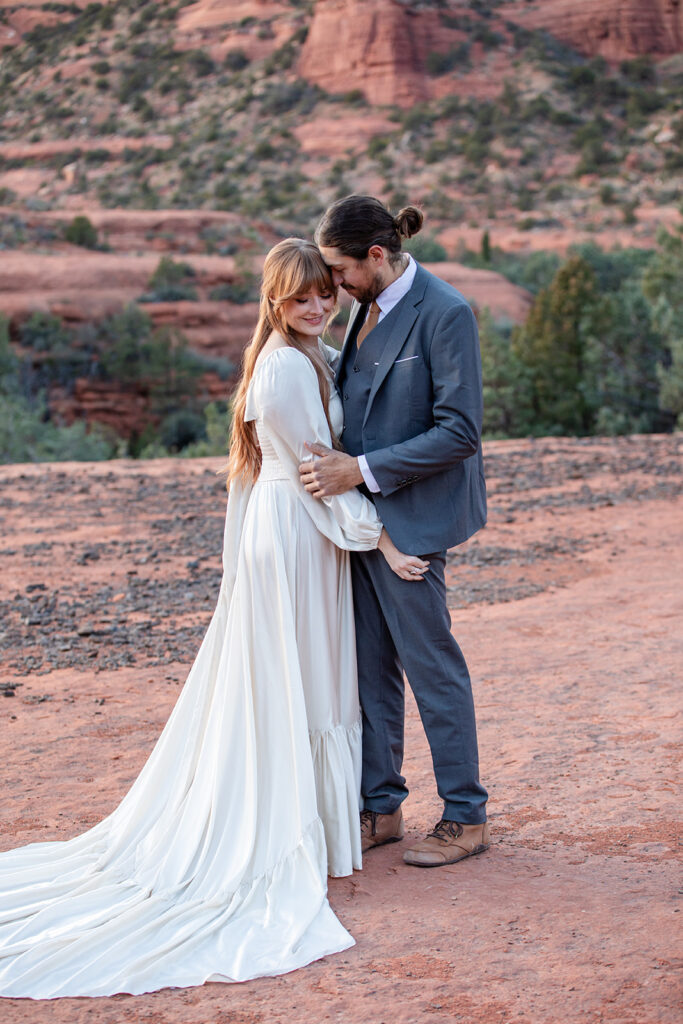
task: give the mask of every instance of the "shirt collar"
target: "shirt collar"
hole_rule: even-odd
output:
[[[383,314],[387,314],[404,296],[410,289],[414,280],[417,268],[417,264],[410,254],[406,253],[408,257],[408,263],[406,268],[400,276],[386,287],[375,300],[380,309]]]

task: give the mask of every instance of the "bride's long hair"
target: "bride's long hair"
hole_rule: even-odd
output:
[[[271,334],[277,332],[288,345],[303,353],[311,362],[317,375],[321,398],[331,433],[334,439],[329,417],[330,386],[327,365],[322,354],[305,346],[290,329],[283,312],[283,304],[290,299],[315,289],[321,293],[337,293],[329,271],[315,243],[292,237],[279,242],[268,253],[265,260],[261,285],[259,315],[253,335],[243,354],[241,377],[233,398],[232,409],[232,430],[228,468],[227,487],[238,477],[245,483],[256,481],[261,465],[261,453],[253,421],[245,422],[246,397],[258,357]]]

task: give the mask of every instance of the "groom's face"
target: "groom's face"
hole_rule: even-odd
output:
[[[341,287],[350,295],[359,302],[363,304],[370,304],[384,289],[385,285],[382,270],[383,260],[380,256],[379,265],[374,250],[380,247],[373,247],[366,260],[358,260],[344,254],[335,247],[320,246],[320,250],[324,260],[330,269],[336,287]]]

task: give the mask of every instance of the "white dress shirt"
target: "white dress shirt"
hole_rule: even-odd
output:
[[[408,263],[402,274],[388,285],[375,300],[379,308],[378,325],[409,291],[413,283],[417,269],[417,265],[410,254],[406,254],[408,258]],[[358,459],[359,467],[365,483],[371,493],[379,493],[380,489],[369,467],[365,455],[359,455]]]

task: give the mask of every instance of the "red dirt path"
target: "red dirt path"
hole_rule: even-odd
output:
[[[490,525],[450,560],[453,631],[465,650],[475,682],[483,780],[489,786],[493,844],[487,855],[431,872],[403,866],[401,843],[368,854],[362,874],[330,882],[330,902],[358,941],[355,948],[285,977],[112,999],[1,1002],[2,1023],[311,1024],[321,1022],[391,1024],[584,1024],[672,1024],[680,1019],[681,928],[675,778],[680,704],[683,516],[680,452],[676,437],[586,441],[496,442],[486,446],[491,498]],[[137,774],[173,704],[197,640],[183,625],[200,633],[212,609],[223,498],[210,460],[0,468],[0,509],[3,553],[0,682],[17,684],[14,698],[0,700],[3,789],[0,847],[75,834],[110,811]],[[410,840],[434,822],[439,812],[424,738],[412,702],[408,711],[406,773],[412,791],[405,807]],[[124,663],[133,638],[135,663]]]

